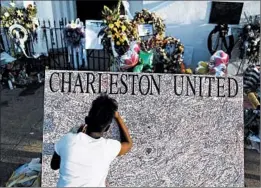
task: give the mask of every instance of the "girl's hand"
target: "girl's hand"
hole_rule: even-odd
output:
[[[118,111],[116,111],[114,116],[116,120],[117,119],[120,117],[120,116]]]

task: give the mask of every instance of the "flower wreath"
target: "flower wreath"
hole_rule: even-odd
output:
[[[9,27],[8,33],[10,38],[14,40],[15,43],[20,49],[27,58],[28,58],[30,57],[26,54],[25,49],[25,42],[27,41],[28,37],[28,30],[21,25],[17,24],[13,24],[13,25]]]
[[[141,9],[143,10],[139,12],[136,12],[133,20],[131,21],[135,24],[152,24],[153,26],[154,34],[159,36],[162,37],[163,37],[165,33],[165,29],[166,27],[164,23],[162,18],[158,16],[154,13],[152,13],[145,9]]]
[[[162,40],[158,39],[159,40],[151,40],[154,41],[150,43],[152,43],[151,46],[154,47],[156,46],[156,58],[157,63],[163,63],[164,67],[164,72],[169,73],[185,73],[185,66],[183,61],[184,49],[184,45],[179,41],[181,40],[173,37],[166,37]]]
[[[80,22],[80,19],[76,19],[76,21],[72,21],[71,23],[67,24],[64,30],[65,34],[65,38],[68,44],[69,45],[74,47],[78,47],[82,44],[83,40],[85,37],[85,33],[84,26],[82,22]]]
[[[12,1],[9,3],[10,7],[1,7],[1,27],[8,29],[13,25],[16,24],[18,24],[24,27],[33,38],[35,40],[37,40],[36,28],[37,29],[39,24],[37,18],[36,19],[37,9],[35,5],[36,4],[30,4],[26,7],[17,7],[15,3]]]

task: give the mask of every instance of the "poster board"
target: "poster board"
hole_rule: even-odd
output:
[[[209,21],[209,23],[214,24],[225,24],[238,25],[240,22],[240,20],[244,3],[236,2],[219,2],[213,1],[212,4]]]
[[[140,37],[152,36],[154,34],[153,31],[153,25],[151,24],[141,24],[139,25],[138,26],[138,32]]]

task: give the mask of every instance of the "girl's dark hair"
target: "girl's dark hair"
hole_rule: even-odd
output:
[[[93,132],[102,132],[112,121],[115,113],[118,109],[118,105],[116,100],[111,98],[107,95],[106,94],[102,94],[93,101],[92,104],[91,108],[89,112],[88,116],[85,117],[85,122],[88,126],[88,131]]]

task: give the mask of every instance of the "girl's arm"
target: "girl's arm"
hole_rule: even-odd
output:
[[[122,139],[121,142],[121,149],[118,155],[119,156],[124,155],[132,148],[133,144],[132,140],[128,131],[128,129],[123,120],[117,111],[115,114],[115,118],[119,126],[121,134]]]

